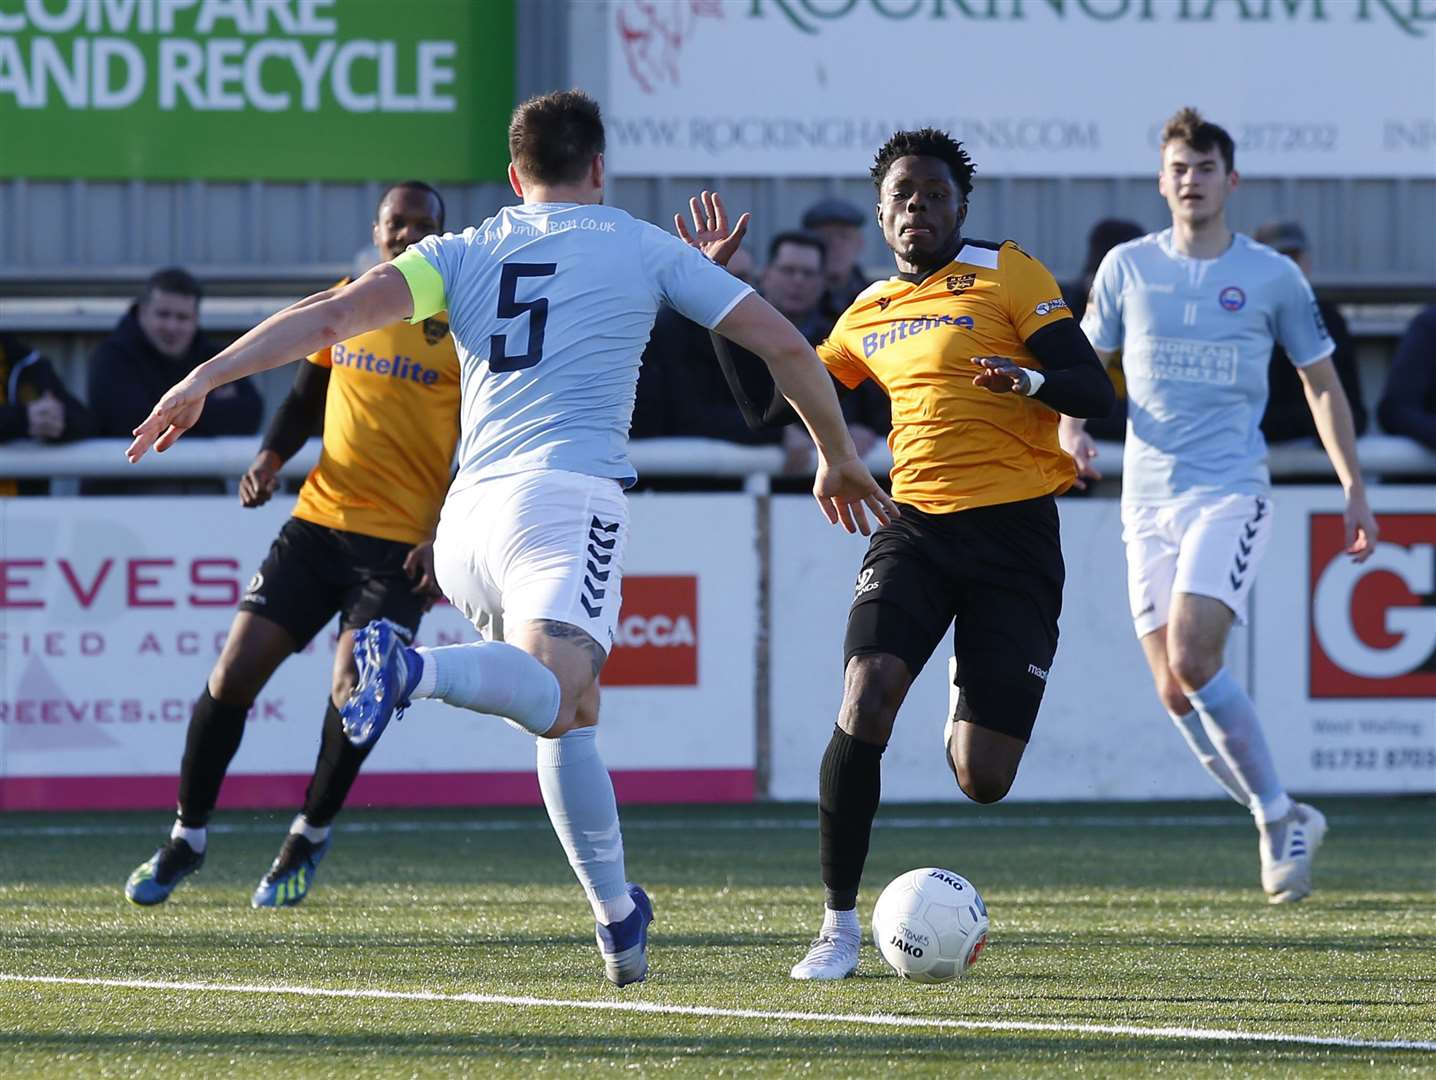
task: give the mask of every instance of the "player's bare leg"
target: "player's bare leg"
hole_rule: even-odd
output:
[[[1174,594],[1164,637],[1170,680],[1200,716],[1205,734],[1243,793],[1259,828],[1263,888],[1273,904],[1300,900],[1311,892],[1311,862],[1326,833],[1326,819],[1315,808],[1293,802],[1281,784],[1251,699],[1224,666],[1224,649],[1235,616],[1225,604],[1212,597],[1180,592]],[[1142,640],[1150,659],[1157,649],[1153,633]]]
[[[295,643],[289,632],[270,619],[242,610],[235,615],[223,649],[192,712],[181,769],[178,800],[179,811],[168,842],[132,873],[126,885],[126,896],[134,903],[148,905],[163,902],[184,877],[201,867],[207,846],[207,823],[217,801],[224,775],[242,740],[247,713],[275,670],[294,651]]]
[[[819,770],[820,860],[825,892],[823,923],[806,956],[791,971],[792,978],[804,980],[838,980],[857,970],[861,931],[855,910],[858,888],[869,848],[871,829],[879,802],[881,757],[891,736],[894,721],[913,679],[905,661],[891,654],[863,654],[852,657],[845,670],[844,696],[837,723]]]
[[[1004,798],[1011,788],[1027,746],[1026,741],[978,723],[958,683],[957,663],[954,657],[949,663],[949,672],[952,679],[948,715],[943,734],[945,759],[960,788],[969,799],[982,804],[994,803]]]

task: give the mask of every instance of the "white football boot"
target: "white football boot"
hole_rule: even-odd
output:
[[[1259,844],[1262,886],[1271,904],[1280,904],[1302,900],[1312,892],[1312,863],[1327,831],[1327,821],[1322,813],[1310,805],[1295,802],[1291,812],[1280,820],[1263,827]]]
[[[835,981],[844,979],[854,974],[858,966],[861,930],[856,917],[856,911],[835,912],[825,909],[824,922],[819,934],[812,942],[804,959],[791,969],[790,976],[796,980],[814,980]]]

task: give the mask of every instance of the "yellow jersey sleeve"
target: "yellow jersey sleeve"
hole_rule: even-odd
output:
[[[442,276],[420,252],[411,247],[393,260],[391,264],[400,271],[410,288],[414,309],[412,314],[407,321],[411,324],[416,324],[446,309],[447,303]]]
[[[841,317],[827,338],[816,347],[817,354],[829,372],[845,386],[851,389],[856,387],[871,376],[871,371],[847,348],[843,335],[844,325]]]
[[[1071,317],[1059,286],[1047,268],[1015,244],[1008,242],[1001,247],[1002,276],[1006,285],[1005,296],[1009,306],[1009,315],[1020,340],[1025,341],[1043,327]]]

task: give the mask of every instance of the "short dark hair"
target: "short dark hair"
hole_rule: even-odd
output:
[[[1176,113],[1164,124],[1161,134],[1161,149],[1173,141],[1183,142],[1202,154],[1217,148],[1228,172],[1234,171],[1235,144],[1231,136],[1224,128],[1203,118],[1196,108],[1187,105]]]
[[[513,112],[508,133],[510,158],[521,175],[543,185],[578,181],[588,169],[594,157],[605,151],[605,132],[598,103],[585,92],[576,89],[555,92],[531,98],[519,105]]]
[[[168,267],[159,270],[152,274],[145,284],[139,299],[141,303],[148,301],[155,291],[163,291],[171,294],[193,297],[198,305],[203,295],[199,282],[192,274],[180,267]]]
[[[1146,231],[1143,227],[1135,222],[1123,219],[1109,218],[1097,221],[1089,232],[1087,254],[1083,272],[1086,277],[1094,276],[1106,254],[1114,247],[1145,235]]]
[[[870,173],[875,186],[880,189],[887,173],[894,162],[903,157],[910,156],[934,157],[947,164],[965,200],[971,192],[976,167],[962,145],[945,131],[929,127],[916,130],[898,131],[879,149]]]
[[[820,265],[826,265],[827,257],[827,250],[826,245],[822,238],[810,232],[794,230],[787,230],[777,234],[771,239],[768,250],[768,261],[770,265],[776,258],[779,250],[783,244],[791,244],[808,247],[814,249],[819,253]]]
[[[422,192],[432,197],[438,206],[437,223],[442,227],[445,221],[446,213],[445,203],[439,191],[427,183],[416,179],[411,179],[392,184],[383,191],[376,207],[376,215],[386,199],[396,190],[409,190]]]

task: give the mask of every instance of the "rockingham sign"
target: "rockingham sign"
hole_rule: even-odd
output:
[[[1157,132],[1164,117],[1190,103],[1230,129],[1238,143],[1238,167],[1251,175],[1436,177],[1436,0],[670,0],[612,0],[604,6],[610,169],[619,175],[863,175],[877,146],[896,127],[935,124],[964,140],[985,175],[1143,175],[1155,172]]]

